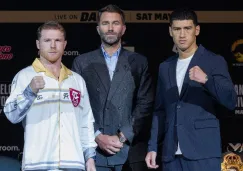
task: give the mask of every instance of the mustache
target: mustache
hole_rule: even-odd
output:
[[[112,31],[109,31],[104,34],[106,35],[117,35],[117,33]]]

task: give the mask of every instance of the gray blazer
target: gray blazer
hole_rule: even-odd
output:
[[[112,81],[110,79],[107,66],[101,49],[96,50],[76,57],[73,63],[72,70],[80,74],[84,79],[86,83],[93,112],[95,119],[95,131],[99,130],[104,134],[109,135],[113,135],[117,134],[118,130],[122,131],[128,141],[121,150],[120,152],[114,155],[108,155],[104,153],[97,147],[97,152],[96,163],[98,166],[119,165],[125,163],[128,157],[128,152],[131,145],[134,149],[130,149],[130,162],[143,161],[147,150],[147,142],[149,138],[149,132],[151,121],[150,117],[154,99],[153,95],[154,95],[151,77],[148,71],[148,65],[146,57],[136,53],[128,51],[122,48],[120,53],[114,75]]]

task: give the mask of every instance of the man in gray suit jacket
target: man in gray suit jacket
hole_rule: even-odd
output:
[[[96,166],[98,171],[117,171],[126,170],[139,171],[148,170],[144,161],[147,149],[146,144],[149,138],[149,132],[151,121],[151,113],[154,97],[152,82],[151,77],[148,71],[148,65],[146,57],[136,53],[128,51],[121,47],[121,38],[126,29],[125,22],[125,17],[123,11],[118,7],[114,5],[109,5],[99,10],[97,31],[100,36],[102,44],[99,49],[81,55],[75,58],[72,69],[83,77],[86,82],[91,104],[95,119],[95,127],[96,141],[98,145],[96,160]]]

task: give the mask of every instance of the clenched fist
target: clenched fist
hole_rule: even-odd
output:
[[[192,67],[189,71],[189,77],[190,79],[200,83],[205,84],[207,80],[207,75],[203,72],[199,66],[196,66]]]
[[[42,76],[37,76],[33,77],[33,78],[30,83],[30,86],[33,92],[37,94],[39,90],[39,89],[43,89],[45,85],[45,82]]]

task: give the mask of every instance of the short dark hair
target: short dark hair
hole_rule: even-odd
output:
[[[195,26],[199,25],[198,24],[197,14],[195,13],[196,12],[188,8],[179,8],[175,10],[171,13],[170,18],[170,25],[172,25],[172,22],[175,20],[192,20]]]
[[[61,31],[64,35],[65,40],[66,38],[66,32],[64,28],[61,24],[56,21],[51,21],[53,20],[49,21],[48,21],[41,25],[37,30],[37,39],[39,40],[41,38],[41,34],[42,30],[47,30],[52,29]]]
[[[97,20],[98,24],[99,24],[102,13],[107,12],[116,13],[120,14],[123,24],[125,24],[125,15],[123,11],[124,10],[121,10],[118,6],[111,4],[109,5],[108,5],[100,9],[98,12]]]

